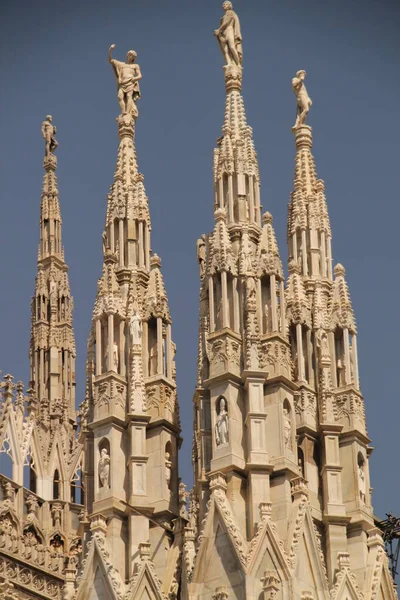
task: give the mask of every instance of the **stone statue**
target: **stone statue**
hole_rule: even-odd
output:
[[[223,9],[225,13],[221,19],[219,28],[213,32],[215,36],[216,36],[227,65],[234,65],[241,68],[243,54],[242,49],[242,40],[240,28],[240,23],[237,14],[233,11],[231,2],[226,0],[223,4]]]
[[[110,456],[109,456],[106,448],[101,449],[101,455],[98,466],[100,483],[100,487],[108,490],[110,486],[109,482],[110,464]]]
[[[289,449],[291,449],[292,428],[288,409],[284,407],[283,411],[284,431],[284,435],[285,447]]]
[[[102,247],[103,255],[105,254],[107,249],[109,248],[108,241],[108,235],[106,230],[104,230],[102,234]]]
[[[134,64],[137,55],[135,51],[131,50],[127,52],[126,63],[112,58],[112,52],[115,48],[115,44],[112,44],[109,49],[108,58],[110,63],[113,67],[117,81],[118,91],[117,95],[122,114],[129,114],[137,112],[136,105],[136,100],[140,98],[140,90],[138,82],[142,77],[139,65]]]
[[[307,73],[303,70],[299,70],[296,75],[292,80],[292,88],[294,93],[296,97],[297,105],[297,115],[295,124],[293,130],[297,129],[301,125],[305,124],[306,117],[312,104],[312,101],[307,92],[304,82]]]
[[[119,351],[118,346],[114,341],[113,348],[113,370],[118,373],[119,361]]]
[[[142,333],[142,325],[140,317],[137,311],[134,311],[130,321],[130,329],[131,341],[132,345],[139,344],[141,343]]]
[[[168,491],[170,488],[171,477],[172,467],[172,463],[170,459],[170,454],[169,452],[165,452],[165,470],[166,486]]]
[[[253,277],[248,277],[246,280],[246,295],[248,300],[253,299],[255,298],[256,294],[256,286],[255,281]]]
[[[228,414],[226,408],[226,400],[223,398],[221,398],[219,406],[219,412],[216,423],[215,428],[215,432],[216,442],[217,446],[223,445],[228,443],[229,439],[229,431]]]
[[[55,138],[56,131],[56,127],[52,123],[52,115],[47,115],[45,120],[42,124],[42,128],[41,129],[42,135],[45,140],[45,157],[47,157],[51,154],[53,154],[57,147],[58,143]]]
[[[361,466],[360,464],[358,467],[358,483],[360,498],[363,503],[365,503],[366,495],[366,486],[365,475],[362,464]]]
[[[197,257],[200,269],[200,278],[203,279],[205,274],[206,254],[206,238],[205,234],[203,234],[200,239],[197,240]]]
[[[264,331],[266,334],[269,330],[269,310],[268,303],[265,303],[264,306]]]

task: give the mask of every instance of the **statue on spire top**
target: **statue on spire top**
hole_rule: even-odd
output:
[[[304,82],[306,75],[306,70],[299,70],[296,75],[292,80],[292,88],[294,93],[296,97],[297,105],[297,115],[295,124],[292,129],[295,130],[300,126],[305,124],[306,117],[312,104],[312,100],[309,96],[306,88]]]
[[[227,65],[234,65],[241,68],[243,55],[242,46],[242,41],[239,18],[233,10],[231,2],[227,0],[223,4],[223,9],[225,12],[221,19],[219,28],[213,32],[215,36],[216,36]]]
[[[136,100],[140,98],[140,90],[138,82],[142,77],[139,65],[134,63],[138,54],[133,50],[129,50],[126,59],[127,63],[112,58],[112,53],[116,44],[112,44],[109,49],[108,59],[114,70],[117,81],[118,91],[117,95],[121,111],[123,115],[130,114],[137,116]]]
[[[52,115],[47,115],[45,120],[42,124],[41,132],[43,137],[45,141],[45,155],[46,159],[50,154],[53,154],[57,147],[59,142],[55,139],[56,129],[52,122]]]

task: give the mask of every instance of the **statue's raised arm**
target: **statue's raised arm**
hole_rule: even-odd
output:
[[[296,97],[297,107],[297,115],[295,124],[292,129],[295,130],[302,125],[304,125],[306,120],[307,115],[312,104],[312,101],[308,94],[304,81],[306,76],[306,71],[300,69],[292,80],[292,88],[294,93]]]
[[[223,4],[224,15],[221,19],[219,28],[213,32],[215,36],[216,36],[227,65],[235,65],[239,68],[242,64],[242,59],[243,55],[242,48],[242,41],[239,18],[233,10],[231,1],[225,1]]]
[[[142,77],[139,65],[134,63],[138,54],[133,50],[128,51],[126,58],[126,62],[118,61],[112,57],[112,53],[115,48],[115,44],[111,44],[108,53],[108,59],[113,68],[116,77],[118,90],[117,95],[122,114],[132,114],[135,118],[137,115],[136,100],[140,98],[140,90],[138,82]]]

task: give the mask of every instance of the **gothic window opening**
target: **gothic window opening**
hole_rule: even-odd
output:
[[[61,497],[61,482],[60,475],[58,470],[57,468],[54,472],[53,481],[53,499],[60,499]]]

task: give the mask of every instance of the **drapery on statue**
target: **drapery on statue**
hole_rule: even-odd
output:
[[[215,435],[217,447],[218,446],[228,443],[229,439],[229,430],[228,413],[226,409],[226,400],[222,397],[219,404],[219,411],[217,419],[215,426]]]
[[[199,265],[200,271],[200,279],[203,279],[205,274],[206,254],[206,238],[205,234],[202,234],[201,239],[200,237],[197,241],[197,257]]]
[[[140,90],[138,82],[142,77],[139,65],[134,63],[137,56],[136,52],[132,50],[128,51],[126,58],[126,63],[112,58],[112,53],[116,44],[112,44],[109,49],[108,59],[114,70],[117,81],[118,91],[117,95],[122,114],[127,114],[136,113],[136,100],[140,98]]]
[[[56,127],[52,123],[52,115],[47,115],[45,120],[42,124],[41,132],[43,137],[45,141],[45,157],[47,157],[51,154],[53,154],[59,144],[55,138],[56,131]]]
[[[101,458],[100,456],[98,467],[100,483],[100,487],[107,489],[110,487],[109,481],[110,465],[110,456],[109,456],[106,448],[101,449]]]
[[[213,32],[215,36],[216,36],[227,65],[235,65],[241,67],[243,54],[242,47],[242,41],[239,18],[232,8],[232,3],[229,1],[225,1],[222,6],[225,13],[221,19],[219,28]]]
[[[312,104],[312,101],[307,92],[304,82],[306,75],[306,71],[300,69],[292,80],[292,88],[294,93],[296,97],[297,105],[297,115],[295,124],[292,129],[294,130],[305,123],[306,118],[310,108]]]

